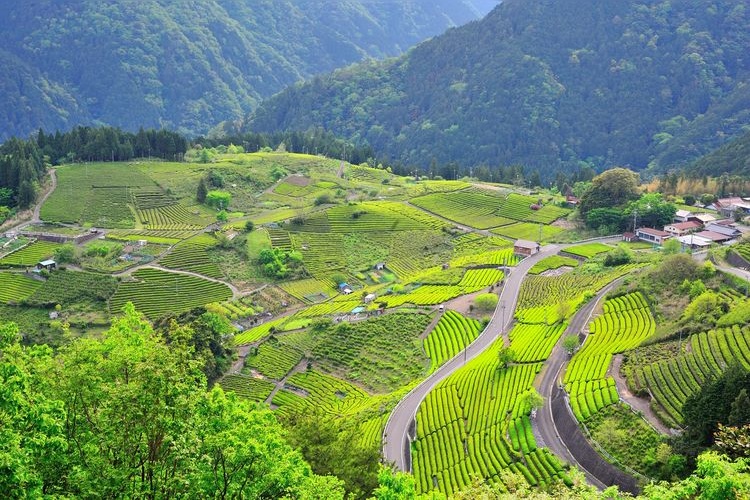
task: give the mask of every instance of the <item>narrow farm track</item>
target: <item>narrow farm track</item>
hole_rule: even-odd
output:
[[[493,343],[499,336],[506,333],[508,325],[512,323],[522,282],[531,267],[542,259],[557,253],[561,247],[556,245],[549,245],[542,248],[540,252],[521,261],[517,267],[513,268],[507,277],[494,315],[484,331],[459,355],[448,361],[406,395],[398,404],[391,414],[385,426],[383,453],[386,461],[393,462],[398,469],[404,471],[411,471],[411,460],[409,430],[413,428],[417,409],[428,393],[440,382],[445,379],[470,360],[477,356]]]
[[[40,211],[42,206],[53,192],[54,192],[57,186],[56,169],[50,169],[49,172],[50,173],[51,185],[48,190],[35,206],[33,211],[33,215],[31,223],[37,223],[41,222],[40,215]]]
[[[236,286],[224,280],[209,277],[195,272],[175,269],[167,268],[152,264],[146,264],[144,265],[134,267],[119,273],[113,274],[113,276],[123,276],[132,274],[134,271],[142,269],[154,269],[166,272],[191,276],[213,282],[225,285],[232,291],[233,299],[240,298],[242,295]]]

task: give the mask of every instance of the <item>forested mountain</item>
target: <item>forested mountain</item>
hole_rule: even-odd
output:
[[[522,164],[549,174],[556,169],[580,167],[585,164],[599,169],[615,165],[661,168],[685,163],[721,145],[750,123],[750,87],[746,84],[750,68],[750,12],[746,0],[633,0],[610,2],[591,0],[506,0],[482,20],[457,28],[422,44],[399,59],[380,63],[369,62],[290,88],[263,104],[251,118],[249,128],[259,131],[326,125],[333,133],[368,141],[375,151],[397,161],[420,166],[454,161],[464,165]]]
[[[724,174],[733,175],[737,175],[746,177],[750,176],[750,131],[746,133],[722,146],[714,151],[700,158],[687,167],[686,172],[689,176],[699,177],[703,176],[718,177]]]
[[[374,0],[345,0],[333,2],[322,0],[158,0],[97,2],[93,0],[36,0],[5,2],[0,22],[3,39],[0,55],[0,141],[12,135],[24,136],[41,127],[47,130],[66,129],[76,125],[105,123],[135,131],[139,127],[166,127],[189,133],[202,133],[223,120],[236,120],[250,111],[259,100],[300,79],[368,58],[398,55],[416,43],[456,25],[481,17],[496,4],[496,0],[420,0],[385,2]]]

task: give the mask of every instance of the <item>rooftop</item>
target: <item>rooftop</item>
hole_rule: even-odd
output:
[[[522,248],[535,249],[539,246],[538,243],[531,241],[518,239],[514,244],[514,247]]]

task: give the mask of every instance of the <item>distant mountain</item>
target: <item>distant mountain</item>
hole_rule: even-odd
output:
[[[134,130],[140,127],[170,127],[186,133],[202,133],[223,120],[236,120],[246,115],[262,99],[303,78],[322,73],[368,58],[399,55],[417,42],[486,14],[498,2],[487,0],[195,0],[115,0],[103,2],[92,0],[7,0],[3,6],[0,27],[3,39],[0,50],[0,141],[12,135],[26,135],[36,129],[69,128],[78,124],[107,124]]]
[[[718,177],[725,174],[736,176],[750,177],[750,130],[739,137],[725,144],[714,151],[700,158],[686,167],[686,173],[691,176],[696,177]]]
[[[750,4],[733,0],[506,0],[480,21],[469,23],[424,43],[397,60],[378,63],[368,62],[292,87],[262,104],[250,119],[248,128],[257,131],[323,126],[340,135],[367,141],[384,157],[412,165],[455,162],[464,165],[527,165],[549,175],[557,169],[570,169],[588,165],[599,169],[615,165],[657,169],[684,164],[721,145],[750,123]]]

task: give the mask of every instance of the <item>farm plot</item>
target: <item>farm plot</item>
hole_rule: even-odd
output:
[[[327,299],[336,292],[333,282],[330,280],[319,280],[315,278],[308,278],[308,279],[286,282],[278,285],[285,291],[294,297],[304,302],[308,303],[319,302]]]
[[[294,247],[300,249],[303,257],[303,261],[305,268],[312,276],[322,280],[329,280],[332,273],[338,270],[343,270],[343,264],[346,260],[342,250],[343,244],[341,235],[313,233],[305,232],[307,233],[295,233],[291,235],[294,243]]]
[[[271,403],[278,408],[280,414],[300,413],[313,410],[335,415],[350,414],[362,409],[368,404],[370,397],[368,393],[354,385],[342,380],[314,370],[292,374],[284,389],[277,392]]]
[[[178,313],[213,302],[220,302],[226,300],[232,296],[232,292],[226,285],[187,275],[172,273],[156,269],[146,268],[136,271],[132,276],[135,281],[123,281],[110,301],[110,310],[114,312],[119,310],[127,302],[133,302],[137,310],[154,319],[169,313]]]
[[[564,252],[570,254],[586,258],[591,258],[603,253],[608,252],[614,248],[610,246],[602,243],[593,242],[595,243],[589,243],[568,247],[564,249]]]
[[[523,364],[499,370],[496,352],[499,344],[495,344],[441,383],[426,396],[417,413],[417,437],[413,450],[413,469],[418,493],[425,493],[437,490],[449,496],[471,484],[473,475],[493,482],[501,470],[510,469],[524,475],[531,485],[542,485],[562,476],[562,465],[545,451],[537,450],[532,436],[523,430],[523,446],[518,439],[517,429],[510,434],[509,427],[519,419],[523,422],[518,403],[518,397],[530,388],[542,364]],[[508,442],[508,434],[515,435],[514,443]],[[520,451],[513,450],[515,443]]]
[[[567,323],[560,323],[549,326],[545,324],[531,324],[517,323],[510,332],[509,335],[516,362],[522,363],[543,361],[547,359],[558,340],[567,327]]]
[[[735,362],[740,363],[746,369],[750,369],[750,327],[736,325],[732,327],[702,332],[689,337],[690,352],[637,367],[633,370],[633,380],[636,390],[647,388],[656,402],[663,410],[660,414],[669,425],[679,425],[683,422],[682,408],[687,398],[694,393],[699,391],[702,384],[706,381],[719,376],[728,365]]]
[[[326,211],[331,232],[340,233],[365,232],[410,231],[419,230],[438,229],[444,225],[442,222],[419,211],[395,202],[363,202],[365,203],[346,205],[334,207]]]
[[[431,321],[431,316],[417,313],[394,313],[359,322],[324,325],[315,329],[311,344],[309,337],[292,337],[284,338],[283,342],[304,351],[305,357],[315,360],[317,369],[359,383],[373,392],[387,392],[398,388],[425,373],[429,362],[422,352],[420,336]],[[294,344],[295,340],[304,340],[304,344]]]
[[[206,305],[206,309],[210,312],[222,315],[231,320],[235,320],[252,316],[257,313],[256,309],[250,305],[247,304],[243,301],[250,300],[246,298],[235,301],[228,301],[212,303]]]
[[[454,311],[447,310],[430,334],[424,341],[424,350],[431,361],[430,372],[432,372],[445,362],[457,355],[477,337],[481,330],[481,325],[478,321],[467,318]]]
[[[223,390],[229,392],[233,392],[239,397],[255,402],[262,402],[266,400],[276,385],[263,379],[237,374],[230,374],[222,378],[219,383]]]
[[[160,260],[160,264],[168,268],[189,271],[193,272],[217,279],[223,278],[223,274],[217,265],[210,260],[207,250],[216,245],[216,240],[212,236],[206,235],[199,235],[176,245],[171,251]]]
[[[3,257],[0,261],[0,267],[34,267],[39,262],[52,256],[55,250],[61,246],[60,244],[38,240]]]
[[[533,222],[549,224],[570,212],[568,209],[562,208],[551,204],[539,205],[538,198],[521,195],[517,193],[510,193],[502,202],[497,211],[498,215],[519,221]],[[531,206],[538,206],[539,208],[535,210]]]
[[[538,323],[542,322],[553,323],[558,321],[561,312],[567,315],[574,313],[585,299],[587,294],[591,294],[613,280],[630,272],[639,267],[638,265],[630,264],[607,269],[595,274],[590,274],[574,271],[558,276],[528,276],[523,282],[519,296],[516,318],[520,321],[528,323]]]
[[[279,329],[280,326],[289,319],[287,316],[268,321],[250,329],[244,331],[235,335],[233,340],[235,345],[244,345],[256,342],[264,338]]]
[[[460,235],[452,240],[453,248],[453,257],[455,258],[478,254],[500,249],[512,247],[513,243],[506,239],[494,236],[487,237],[476,233],[471,232]]]
[[[206,217],[201,216],[197,210],[192,212],[183,205],[175,204],[166,206],[162,206],[154,208],[139,208],[137,212],[139,223],[147,229],[152,230],[177,231],[193,231],[200,230],[212,222]]]
[[[509,238],[516,239],[524,239],[534,241],[548,241],[558,234],[565,230],[559,227],[547,225],[540,223],[518,222],[516,223],[507,225],[492,230],[493,233]]]
[[[542,273],[562,267],[578,267],[579,261],[573,258],[554,255],[541,260],[533,266],[532,266],[528,273],[534,275],[542,274]]]
[[[41,282],[17,273],[0,272],[0,302],[4,303],[11,302],[17,302],[26,299],[30,296],[41,286]]]
[[[503,204],[503,199],[497,196],[493,196],[467,191],[433,194],[411,199],[412,204],[452,221],[480,229],[485,229],[510,224],[515,221],[511,218],[500,216],[496,213]]]
[[[734,251],[747,262],[750,263],[750,243],[744,243],[733,246],[732,249]]]
[[[476,266],[483,265],[506,266],[516,266],[520,260],[519,256],[515,255],[512,248],[507,248],[500,250],[493,250],[473,255],[468,255],[450,260],[450,266],[455,267]]]
[[[61,270],[53,273],[35,292],[28,300],[31,304],[48,307],[58,304],[69,306],[85,302],[105,304],[117,289],[117,281],[114,277],[97,273]]]
[[[607,300],[604,304],[604,312],[590,324],[590,332],[582,348],[574,355],[566,369],[563,381],[571,397],[571,407],[578,420],[584,420],[603,407],[619,399],[614,388],[614,380],[605,376],[613,355],[636,347],[654,334],[656,325],[647,303],[639,291]]]
[[[113,228],[133,228],[135,223],[134,216],[127,204],[132,201],[131,192],[143,188],[152,190],[156,187],[153,181],[139,170],[123,163],[99,163],[95,164],[65,166],[57,168],[58,186],[42,207],[40,215],[43,220],[53,222],[88,223],[98,227]]]
[[[280,380],[298,364],[302,360],[303,354],[300,350],[294,347],[277,342],[279,341],[272,342],[269,340],[261,344],[257,349],[257,351],[248,356],[245,361],[245,367],[255,370],[271,379]]]

